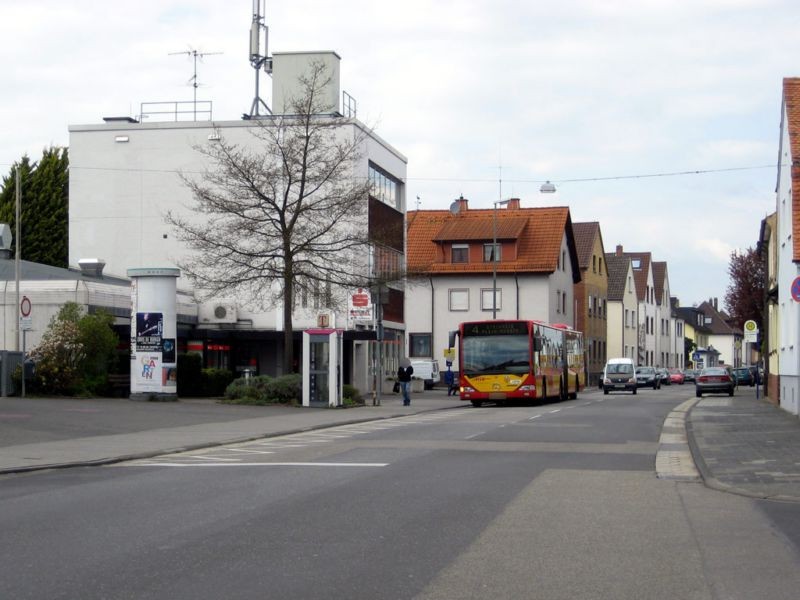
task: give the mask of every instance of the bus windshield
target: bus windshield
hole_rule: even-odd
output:
[[[462,349],[461,364],[465,375],[496,374],[508,373],[525,374],[530,372],[530,356],[529,337],[525,335],[483,335],[481,336],[464,336],[462,343]]]

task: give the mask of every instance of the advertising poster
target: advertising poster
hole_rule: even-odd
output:
[[[163,338],[162,343],[162,359],[165,364],[172,364],[176,363],[176,340],[173,338]]]
[[[134,374],[138,391],[153,391],[157,392],[161,391],[162,383],[162,364],[160,352],[139,352],[137,351],[135,355]]]
[[[137,352],[162,352],[163,319],[163,313],[149,312],[136,312],[136,348]]]

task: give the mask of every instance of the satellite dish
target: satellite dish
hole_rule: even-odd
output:
[[[449,210],[453,215],[457,215],[460,211],[460,202],[456,200],[452,202],[449,208]]]

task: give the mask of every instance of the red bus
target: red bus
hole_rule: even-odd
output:
[[[582,333],[562,324],[547,325],[538,321],[524,320],[493,320],[461,323],[457,332],[451,332],[451,348],[457,343],[458,354],[460,398],[479,407],[486,401],[498,403],[513,399],[575,399],[586,383],[586,376]]]

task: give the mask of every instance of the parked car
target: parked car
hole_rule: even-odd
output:
[[[671,385],[670,375],[667,370],[663,368],[656,369],[660,381],[660,385]]]
[[[685,383],[685,377],[683,373],[680,369],[674,368],[669,370],[669,376],[670,382],[682,385]]]
[[[734,396],[735,381],[731,371],[725,367],[709,367],[702,370],[696,379],[696,396],[701,398],[703,393],[722,392],[727,392],[729,396]]]
[[[750,368],[746,367],[742,367],[734,369],[734,374],[735,380],[737,385],[746,385],[751,387],[755,386],[756,381],[753,373]]]
[[[440,382],[440,373],[438,361],[433,359],[412,359],[410,362],[414,370],[413,377],[423,379],[425,389],[432,389],[434,385]]]
[[[684,381],[688,383],[689,382],[694,383],[696,379],[696,375],[697,373],[695,370],[691,369],[685,369],[683,372],[684,377]]]
[[[651,387],[654,389],[659,389],[661,384],[660,378],[658,376],[654,367],[644,366],[636,368],[636,383],[637,387]]]
[[[632,359],[628,358],[613,358],[608,360],[604,368],[601,382],[601,386],[605,395],[612,391],[631,391],[634,396],[637,392],[637,378],[635,373],[636,369]]]

